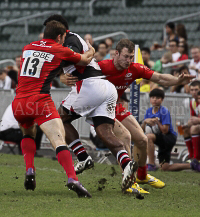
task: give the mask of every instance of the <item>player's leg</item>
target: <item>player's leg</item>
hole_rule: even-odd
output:
[[[35,135],[36,137],[36,126],[34,125],[30,126],[32,127],[27,128],[27,129],[21,126],[20,127],[22,131],[23,135],[23,139],[21,141],[21,147],[22,153],[24,156],[24,161],[26,165],[26,170],[24,186],[25,186],[26,190],[34,190],[36,186],[35,175],[34,161],[34,157],[36,150]]]
[[[137,148],[137,152],[135,153],[134,154],[134,159],[137,161],[139,166],[143,167],[146,165],[147,153],[147,144],[148,140],[139,124],[136,120],[132,115],[128,115],[123,121],[122,119],[122,124],[128,129],[131,134],[131,139],[134,144],[135,148]]]
[[[123,124],[116,119],[115,118],[115,122],[114,126],[113,131],[116,137],[120,139],[122,141],[125,148],[128,153],[128,154],[131,159],[131,135],[129,131],[123,126]]]
[[[86,150],[82,144],[80,140],[79,135],[77,131],[74,127],[71,122],[81,117],[81,116],[77,114],[74,112],[69,111],[68,109],[63,106],[60,106],[58,110],[59,113],[63,123],[65,131],[65,140],[74,153],[77,157],[79,162],[75,165],[75,168],[76,174],[82,173],[85,170],[94,167],[94,163],[92,159],[88,154]]]
[[[191,125],[190,132],[192,138],[192,142],[194,157],[195,160],[196,158],[199,162],[200,158],[200,125],[193,125],[192,127]]]
[[[189,158],[192,159],[193,159],[193,154],[194,156],[193,149],[192,140],[190,132],[190,127],[185,127],[187,128],[184,128],[183,132],[185,133],[183,135],[185,143],[188,149],[189,154]]]
[[[128,153],[129,156],[132,160],[131,151],[131,135],[129,131],[123,126],[123,124],[116,119],[115,118],[115,122],[113,131],[116,137],[120,139],[123,143],[125,148]],[[127,189],[126,192],[137,194],[146,194],[150,193],[148,192],[143,189],[136,183],[135,183],[130,187],[132,188]]]
[[[148,142],[147,150],[147,154],[149,159],[149,164],[154,165],[155,165],[155,157],[154,152],[155,154],[155,148],[154,144],[156,140],[156,138],[155,134],[147,134]]]
[[[130,187],[135,179],[135,173],[137,169],[137,163],[132,161],[131,160],[127,152],[124,147],[123,142],[122,142],[114,135],[113,130],[114,120],[111,119],[107,117],[99,116],[97,117],[93,117],[94,126],[97,134],[99,138],[103,141],[106,146],[112,153],[116,158],[120,164],[124,172],[124,176],[122,182],[122,189],[125,190]]]
[[[75,191],[78,195],[79,196],[84,196],[91,197],[91,196],[78,180],[78,179],[74,170],[74,166],[73,164],[72,157],[68,148],[65,141],[65,132],[64,127],[60,118],[56,118],[51,120],[50,120],[40,125],[40,127],[42,130],[46,135],[50,141],[56,151],[56,156],[58,160],[59,163],[61,164],[65,171],[67,176],[68,176],[68,183],[67,185],[70,189]]]

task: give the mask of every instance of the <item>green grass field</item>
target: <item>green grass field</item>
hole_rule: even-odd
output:
[[[80,180],[92,195],[92,199],[84,198],[78,198],[76,194],[65,187],[66,181],[66,176],[61,166],[55,161],[45,158],[35,158],[37,188],[33,191],[26,191],[23,187],[25,168],[22,156],[0,154],[0,217],[6,216],[13,217],[21,216],[25,217],[52,216],[65,217],[63,216],[84,217],[99,217],[110,216],[120,217],[124,216],[145,217],[179,217],[190,216],[195,217],[200,216],[200,173],[181,171],[183,172],[152,172],[151,175],[156,176],[166,183],[166,187],[162,189],[155,189],[148,185],[140,185],[151,193],[145,196],[143,200],[136,199],[135,195],[126,194],[122,194],[121,189],[121,172],[117,165],[112,166],[101,164],[95,164],[95,169],[89,170],[78,176]]]

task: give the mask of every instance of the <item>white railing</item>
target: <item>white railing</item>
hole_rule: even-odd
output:
[[[89,14],[92,18],[93,14],[94,16],[93,11],[93,4],[98,0],[91,0],[89,3]],[[122,7],[125,8],[126,8],[126,0],[122,0]]]
[[[125,36],[123,37],[128,39],[128,35],[124,32],[122,31],[118,31],[120,32],[116,32],[104,35],[93,38],[94,43],[96,41],[97,41],[105,39],[110,37],[114,37],[120,35]]]
[[[28,35],[28,20],[31,19],[40,17],[50,14],[56,13],[60,14],[60,12],[58,11],[48,11],[44,12],[32,15],[26,16],[19,18],[7,21],[0,23],[0,27],[3,26],[8,25],[19,22],[23,22],[24,20],[25,31],[25,35]]]
[[[166,23],[170,22],[174,22],[190,18],[197,16],[200,16],[200,11],[198,12],[197,12],[189,14],[174,18],[168,19],[165,23],[163,27],[163,41],[164,39],[165,37],[166,39],[166,31],[165,27]]]
[[[12,59],[3,59],[5,60],[0,60],[0,65],[3,64],[8,63],[8,62],[13,64],[14,65],[17,63]]]
[[[188,63],[192,60],[188,59],[186,60],[184,60],[172,63],[164,64],[163,63],[162,68],[166,68],[175,66],[183,64]]]

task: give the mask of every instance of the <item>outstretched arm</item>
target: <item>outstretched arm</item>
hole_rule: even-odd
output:
[[[191,75],[186,75],[183,73],[178,77],[173,76],[169,74],[160,74],[156,72],[155,71],[150,79],[150,81],[152,81],[159,84],[163,86],[169,86],[180,85],[184,85],[190,83],[190,81],[194,78],[196,77]]]

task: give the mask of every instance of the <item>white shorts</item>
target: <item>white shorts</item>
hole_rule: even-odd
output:
[[[103,79],[92,77],[93,78],[88,78],[77,82],[75,87],[72,87],[72,90],[64,100],[63,99],[62,105],[69,110],[74,112],[82,116],[86,117],[86,121],[90,124],[93,124],[92,117],[101,116],[107,117],[111,119],[115,119],[115,110],[117,98],[118,96],[117,91],[114,85],[108,81]]]

